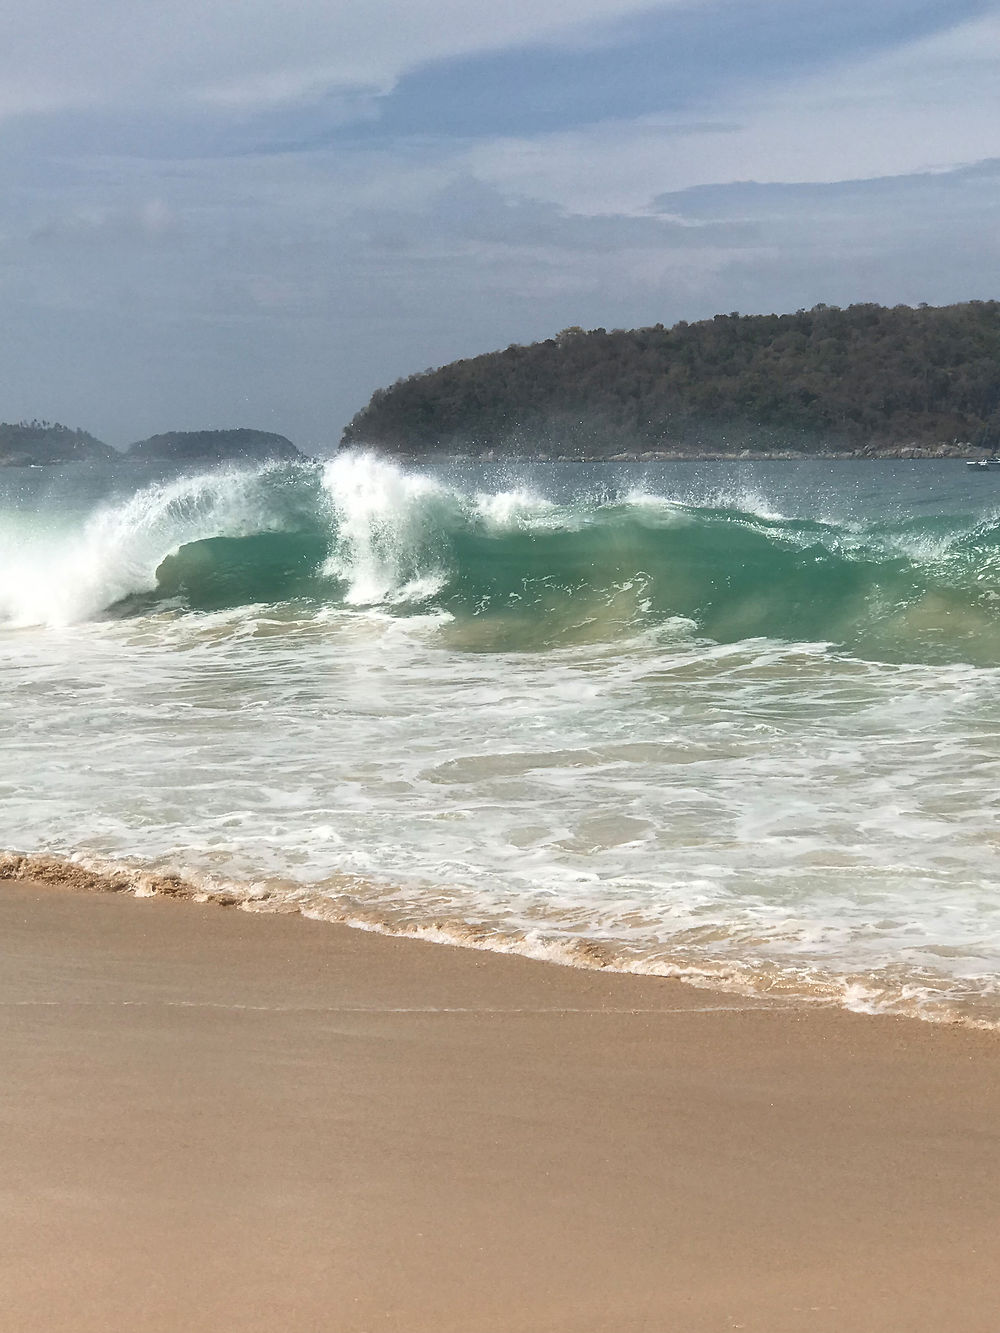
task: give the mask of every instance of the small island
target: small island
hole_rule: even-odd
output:
[[[156,461],[212,464],[233,461],[296,461],[304,457],[296,446],[283,435],[246,428],[219,430],[177,431],[158,434],[133,444],[126,450],[126,458],[135,461]]]
[[[45,421],[36,421],[0,424],[0,467],[27,467],[56,466],[72,463],[120,464],[154,462],[213,466],[228,462],[299,461],[305,456],[283,435],[244,428],[163,433],[135,443],[123,452],[109,446],[83,430]]]
[[[506,348],[404,378],[377,392],[345,429],[341,443],[407,457],[662,458],[791,457],[985,457],[1000,446],[1000,302],[973,301],[940,308],[859,304],[843,309],[824,305],[783,315],[721,314],[701,322],[623,330],[569,328],[543,342]]]
[[[112,462],[118,457],[117,452],[85,431],[46,421],[33,420],[14,423],[0,423],[0,466],[19,467],[51,466],[74,462]]]

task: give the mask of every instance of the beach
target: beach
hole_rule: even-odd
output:
[[[1000,1094],[996,1033],[727,995],[660,978],[619,975],[369,933],[303,918],[9,880],[0,884],[4,1193],[0,1225],[1,1326],[21,1333],[324,1330],[334,1333],[624,1333],[667,1330],[995,1331],[1000,1254],[997,1129]]]

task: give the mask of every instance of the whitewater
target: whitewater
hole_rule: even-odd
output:
[[[0,471],[0,846],[19,856],[66,859],[141,893],[164,883],[259,910],[292,910],[366,927],[591,966],[673,975],[735,991],[1000,1026],[1000,903],[997,888],[1000,715],[1000,478],[948,462],[761,462],[406,466],[354,451],[325,462],[237,467],[181,475],[135,466]]]

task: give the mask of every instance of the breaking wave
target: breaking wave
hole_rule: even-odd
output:
[[[471,648],[543,648],[567,641],[610,638],[680,618],[694,634],[725,643],[751,638],[829,642],[864,657],[893,661],[997,663],[1000,659],[1000,521],[932,517],[866,524],[782,516],[741,496],[699,503],[636,491],[556,501],[522,486],[487,494],[364,454],[347,453],[326,464],[272,465],[191,476],[155,484],[73,521],[13,525],[0,540],[0,621],[10,625],[57,624],[162,611],[199,612],[285,602],[343,609],[377,607],[396,615],[431,609],[447,613],[450,633]]]

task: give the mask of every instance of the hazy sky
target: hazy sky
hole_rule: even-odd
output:
[[[42,416],[81,425],[117,445],[159,430],[242,424],[280,431],[307,448],[329,447],[376,386],[453,358],[548,336],[566,325],[618,327],[866,300],[935,304],[1000,294],[1000,0],[680,0],[658,5],[625,0],[209,0],[5,0],[0,18],[0,419]]]

